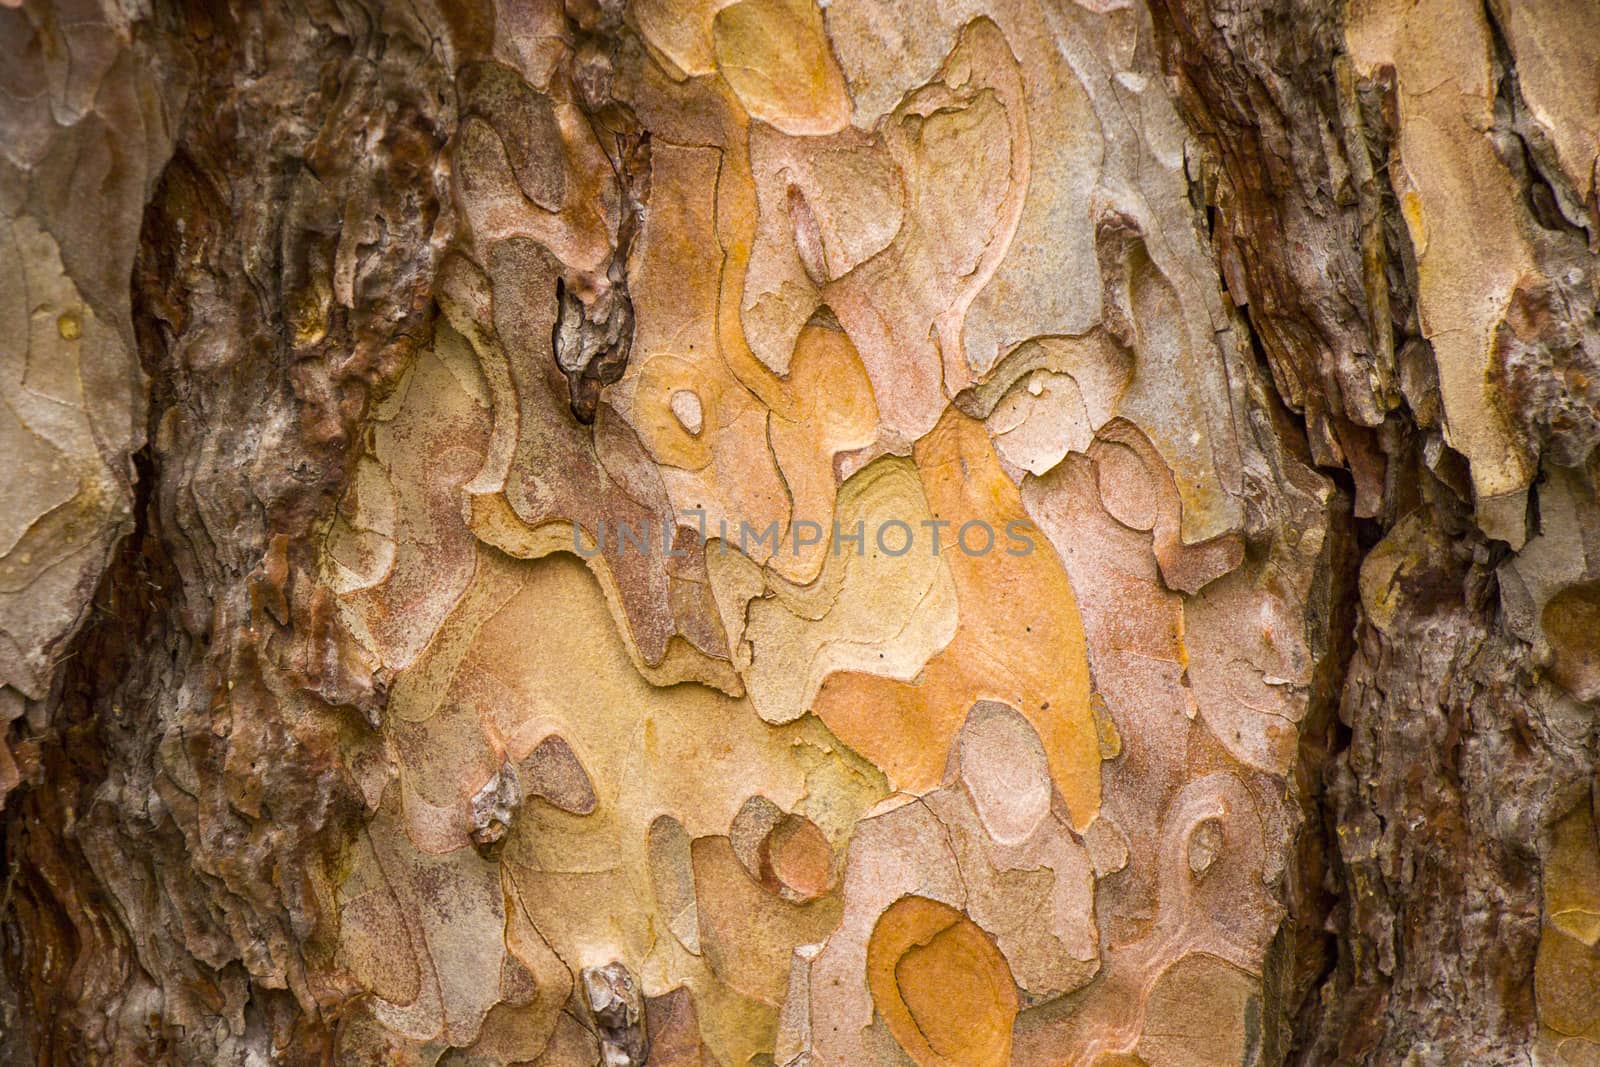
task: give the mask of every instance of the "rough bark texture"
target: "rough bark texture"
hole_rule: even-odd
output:
[[[714,1065],[728,1067],[1600,1064],[1600,457],[1600,10],[1589,0],[962,0],[476,0],[132,3],[0,0],[0,551],[0,1059],[8,1063]]]

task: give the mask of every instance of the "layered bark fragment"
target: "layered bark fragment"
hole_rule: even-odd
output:
[[[1569,1006],[1600,1002],[1573,893],[1596,766],[1593,703],[1586,679],[1594,633],[1576,640],[1589,599],[1595,495],[1590,377],[1597,305],[1593,62],[1592,5],[1357,2],[1338,14],[1291,2],[1248,7],[1201,1],[1166,4],[1164,42],[1180,74],[1180,94],[1211,148],[1202,181],[1215,209],[1212,238],[1234,299],[1245,307],[1287,401],[1305,412],[1313,446],[1331,435],[1352,471],[1358,514],[1374,517],[1359,575],[1360,617],[1343,693],[1325,794],[1335,850],[1328,876],[1337,959],[1302,1019],[1295,1062],[1583,1064],[1596,1054],[1585,1015]],[[1348,321],[1355,308],[1369,337],[1343,341],[1324,324]],[[1329,343],[1319,350],[1285,329],[1310,322]],[[1283,289],[1299,261],[1302,281],[1292,304]]]

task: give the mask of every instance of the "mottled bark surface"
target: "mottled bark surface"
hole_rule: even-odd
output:
[[[1600,505],[1600,63],[1600,11],[1588,0],[1079,0],[582,0],[129,4],[0,0],[0,796],[0,1061],[45,1064],[1029,1065],[1600,1064]]]
[[[1597,279],[1595,48],[1600,22],[1591,4],[1372,4],[1332,11],[1313,5],[1170,4],[1157,21],[1187,114],[1207,148],[1212,240],[1233,298],[1243,306],[1286,403],[1304,412],[1313,452],[1349,468],[1364,528],[1356,647],[1341,688],[1339,741],[1324,769],[1323,815],[1335,842],[1330,923],[1339,959],[1299,1019],[1295,1063],[1591,1063],[1599,1053],[1600,987],[1591,908],[1596,900],[1594,651],[1600,644],[1592,607]]]

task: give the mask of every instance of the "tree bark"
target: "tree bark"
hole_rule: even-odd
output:
[[[1589,0],[988,0],[936,5],[907,0],[310,0],[278,4],[0,0],[0,438],[13,460],[0,481],[0,1059],[7,1063],[713,1065],[1600,1065],[1600,458],[1600,10]]]

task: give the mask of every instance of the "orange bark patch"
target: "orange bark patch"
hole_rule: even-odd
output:
[[[949,906],[923,897],[907,896],[896,902],[880,917],[868,945],[867,975],[873,1002],[898,1043],[920,1067],[1004,1067],[1010,1062],[1011,1031],[1019,1005],[1011,974],[1001,953],[976,924]]]
[[[854,672],[837,673],[825,681],[812,708],[837,736],[885,771],[895,788],[921,793],[939,784],[950,745],[976,700],[997,700],[1020,709],[1036,729],[1046,749],[1051,775],[1067,804],[1076,830],[1085,829],[1098,813],[1100,801],[1100,749],[1091,707],[1085,635],[1074,595],[1059,558],[1027,518],[1016,487],[1001,468],[982,423],[951,409],[916,447],[915,458],[934,520],[948,520],[939,546],[956,585],[961,620],[954,640],[910,683]],[[995,536],[989,552],[978,552],[985,539],[978,526],[969,531],[966,550],[957,542],[963,525],[984,522]],[[1024,555],[1020,541],[1007,536],[1011,523],[1025,524],[1032,548]]]

